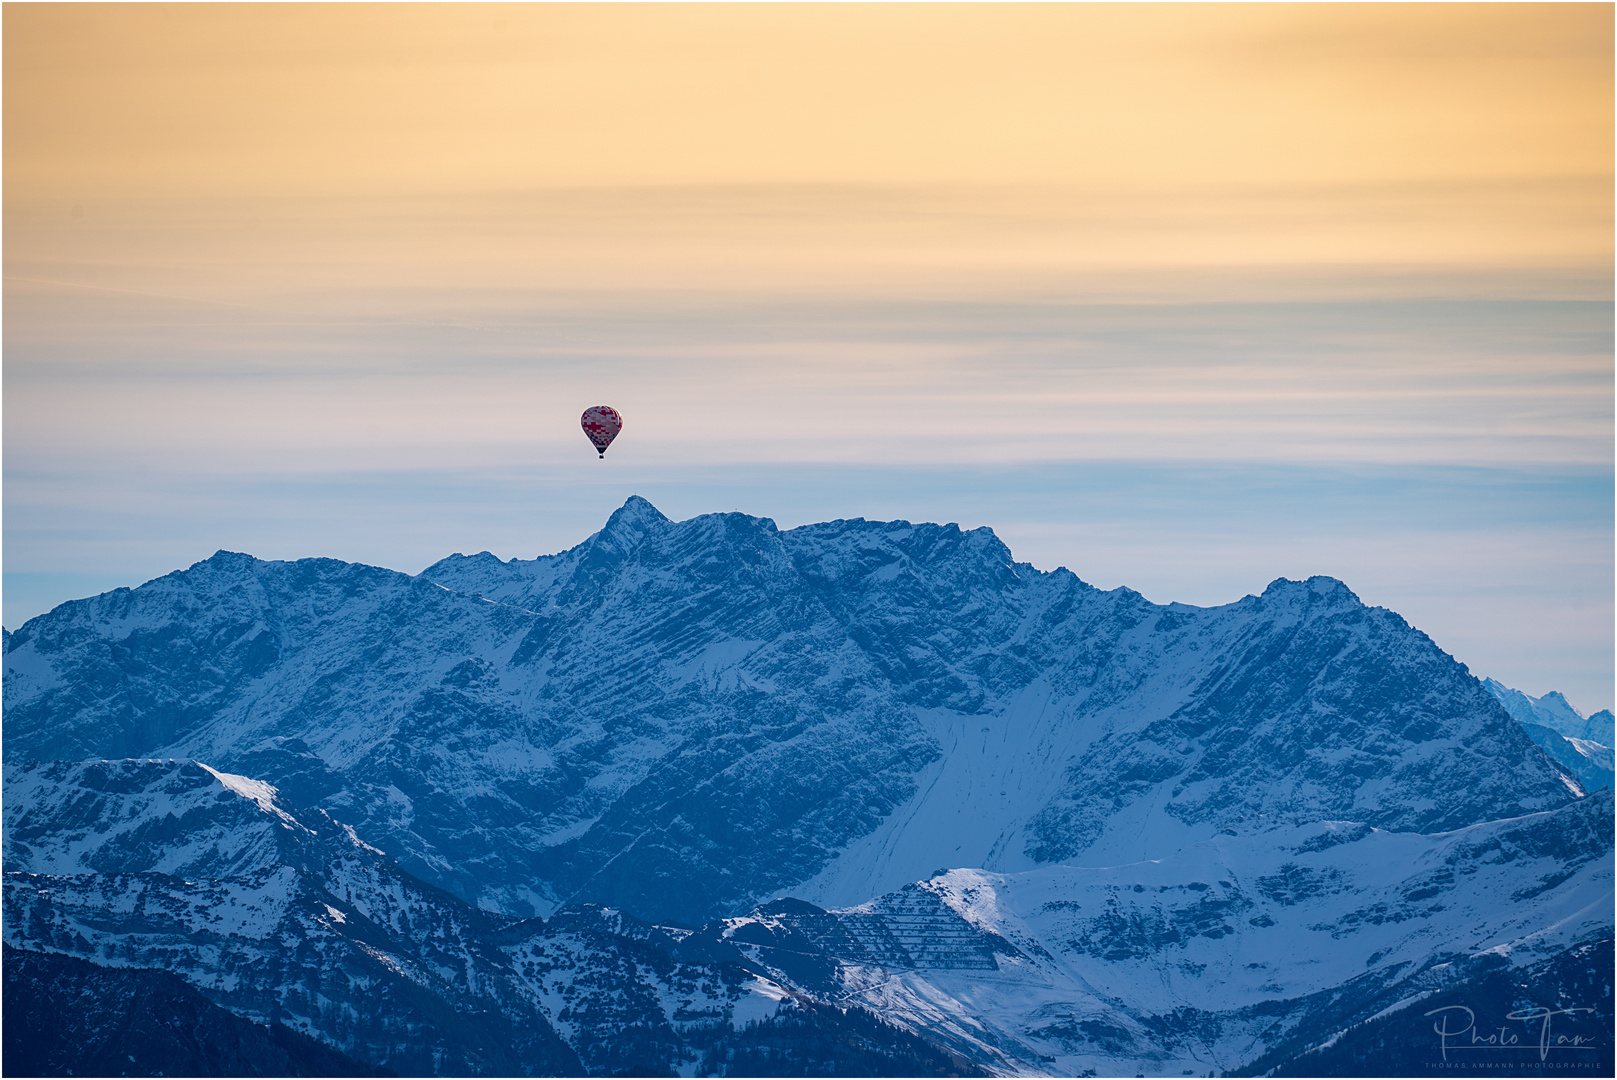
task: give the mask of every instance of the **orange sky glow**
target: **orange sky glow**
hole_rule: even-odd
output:
[[[34,264],[69,253],[94,284],[120,285],[118,264],[211,267],[180,286],[239,301],[281,285],[277,272],[324,289],[361,273],[379,287],[870,289],[1094,288],[1102,274],[1113,292],[1197,291],[1196,269],[1314,268],[1340,289],[1342,267],[1397,292],[1401,273],[1530,274],[1537,294],[1606,295],[1612,257],[1612,7],[1608,5],[39,5],[5,8],[5,138],[8,257],[14,276],[54,278]],[[217,248],[232,249],[232,272],[219,274]]]

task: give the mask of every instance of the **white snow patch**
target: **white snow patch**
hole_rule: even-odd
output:
[[[754,976],[744,988],[748,993],[737,1001],[733,1009],[730,1022],[734,1030],[741,1031],[750,1023],[772,1018],[777,1014],[782,1003],[789,995],[777,984]]]
[[[1042,679],[1018,695],[999,715],[967,715],[944,709],[920,710],[916,715],[941,748],[942,755],[916,777],[917,793],[894,811],[876,830],[850,845],[812,879],[791,889],[793,896],[827,907],[850,905],[929,876],[943,867],[981,867],[997,871],[1023,871],[1035,866],[1024,853],[1023,827],[1056,795],[1064,776],[1048,764],[1075,753],[1074,742],[1087,743],[1087,734],[1073,732],[1064,703],[1054,702]]]
[[[211,774],[226,788],[255,802],[265,813],[272,813],[294,825],[298,824],[295,819],[274,804],[279,790],[268,783],[239,775],[224,773],[214,769],[199,760],[197,764]]]

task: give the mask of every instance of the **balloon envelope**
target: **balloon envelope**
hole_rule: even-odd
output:
[[[619,413],[609,406],[597,405],[585,410],[581,418],[581,426],[584,432],[597,449],[600,455],[604,458],[604,452],[621,430],[623,422]]]

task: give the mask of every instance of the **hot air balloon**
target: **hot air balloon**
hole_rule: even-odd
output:
[[[621,430],[623,422],[619,413],[609,406],[597,405],[585,410],[581,418],[581,425],[584,432],[597,449],[603,459],[605,451]]]

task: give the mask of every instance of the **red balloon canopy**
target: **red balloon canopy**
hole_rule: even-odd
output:
[[[624,426],[621,416],[615,409],[604,405],[596,405],[585,410],[581,418],[582,429],[604,459],[605,451]]]

